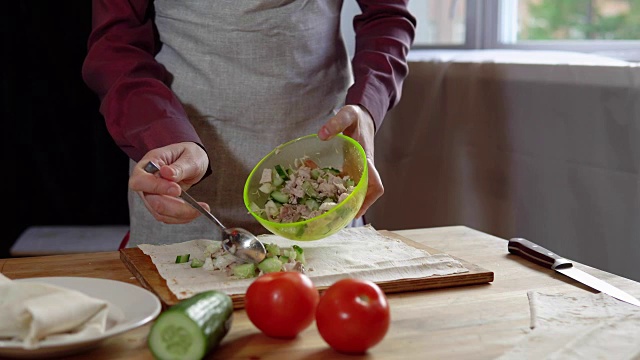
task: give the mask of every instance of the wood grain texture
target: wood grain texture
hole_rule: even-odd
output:
[[[454,258],[463,264],[469,271],[464,273],[445,275],[437,275],[419,278],[408,278],[390,281],[376,282],[384,292],[388,294],[403,292],[478,284],[492,282],[494,278],[494,273],[459,258]],[[144,287],[156,294],[161,300],[165,308],[177,303],[178,299],[167,286],[165,279],[161,277],[149,256],[144,254],[139,248],[120,249],[121,259],[125,265]],[[401,240],[407,245],[426,250],[433,255],[443,252],[389,231],[379,230],[381,234]],[[240,309],[244,307],[244,293],[231,295],[235,309]],[[317,287],[321,294],[327,287]]]
[[[135,277],[129,272],[120,259],[117,252],[112,252],[101,252],[77,254],[25,257],[6,259],[0,260],[0,272],[12,279],[59,276],[73,276],[99,278],[108,278],[137,285],[139,284]],[[105,274],[110,276],[105,277]]]
[[[508,253],[506,240],[463,226],[450,226],[438,228],[424,228],[393,231],[403,237],[492,271],[495,279],[490,283],[388,294],[392,320],[388,333],[380,343],[361,356],[339,354],[329,348],[313,324],[292,340],[268,338],[252,325],[243,309],[235,311],[230,331],[217,348],[207,355],[206,359],[315,360],[326,359],[369,360],[442,359],[495,359],[514,347],[530,333],[530,315],[527,291],[539,291],[545,293],[581,293],[594,291],[565,276]],[[23,278],[41,276],[90,276],[139,283],[120,260],[121,253],[115,252],[59,256],[0,259],[0,271],[10,278]],[[151,325],[149,324],[109,339],[101,346],[87,352],[64,358],[70,360],[109,360],[113,359],[142,360],[154,360],[145,342]],[[579,268],[640,298],[640,283],[578,263],[573,264]],[[572,254],[562,254],[570,258]]]

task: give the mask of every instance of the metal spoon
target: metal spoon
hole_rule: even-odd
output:
[[[258,263],[265,259],[266,255],[266,250],[263,243],[252,233],[242,228],[227,228],[212,214],[200,205],[196,200],[183,190],[180,195],[181,198],[217,225],[223,230],[223,235],[222,246],[224,250],[232,254],[243,261]],[[153,174],[159,171],[159,167],[154,163],[150,161],[143,169],[147,172]]]

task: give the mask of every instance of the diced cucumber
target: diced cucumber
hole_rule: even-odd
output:
[[[241,279],[252,278],[256,276],[256,265],[253,263],[246,263],[242,264],[239,264],[233,267],[233,275],[236,277]]]
[[[321,176],[322,172],[320,169],[316,168],[311,170],[310,175],[312,179],[316,180]]]
[[[285,194],[278,190],[277,190],[270,192],[270,197],[274,200],[282,204],[288,203],[289,197],[287,194]]]
[[[180,254],[182,255],[177,255],[176,258],[175,263],[185,263],[189,261],[190,255],[191,254]]]
[[[292,247],[293,249],[296,253],[296,260],[300,262],[304,265],[306,265],[306,260],[304,254],[304,250],[299,246],[294,244]]]
[[[276,244],[272,243],[271,243],[264,244],[264,245],[267,252],[267,257],[281,256],[280,255],[280,247]]]
[[[274,272],[281,271],[283,263],[276,257],[270,257],[266,258],[258,264],[258,269],[264,273],[269,273]]]
[[[275,169],[278,175],[284,180],[289,180],[289,174],[283,169],[281,165],[277,164],[276,166],[275,164]]]
[[[309,196],[313,198],[317,198],[318,196],[316,189],[314,189],[310,182],[306,181],[304,181],[302,185],[302,188],[305,193]]]
[[[304,203],[310,210],[314,211],[319,209],[319,204],[315,199],[309,198]]]
[[[287,257],[287,261],[291,261],[296,260],[297,253],[292,249],[287,249],[283,250],[283,257]]]
[[[217,347],[228,332],[232,324],[233,306],[231,298],[225,293],[215,290],[211,290],[199,293],[172,306],[160,314],[151,327],[148,338],[148,346],[155,358],[160,360],[171,359],[179,360],[202,359],[208,352]]]
[[[194,258],[191,262],[190,267],[193,268],[199,268],[203,266],[204,265],[204,261],[200,259],[196,258]]]
[[[338,176],[340,174],[340,170],[337,169],[332,167],[324,167],[323,170],[336,176]]]
[[[272,181],[271,181],[274,186],[278,187],[282,185],[284,183],[285,179],[283,179],[277,171],[272,171]]]

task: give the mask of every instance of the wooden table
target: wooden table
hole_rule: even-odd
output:
[[[362,357],[341,355],[330,349],[319,336],[314,324],[293,340],[278,340],[265,337],[251,324],[243,310],[236,310],[232,328],[219,347],[209,355],[211,359],[359,359],[488,359],[495,358],[511,348],[529,332],[530,317],[527,290],[549,292],[591,291],[590,289],[558,273],[548,270],[508,253],[506,241],[463,226],[403,230],[396,233],[495,272],[495,280],[490,284],[394,294],[388,296],[392,312],[392,324],[384,340]],[[0,259],[0,271],[11,279],[45,276],[83,276],[118,280],[140,285],[120,260],[118,251],[77,255]],[[107,340],[102,346],[68,359],[152,359],[145,340],[149,330],[147,325]],[[640,298],[640,283],[589,267],[577,263],[578,267]]]

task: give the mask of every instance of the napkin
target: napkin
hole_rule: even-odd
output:
[[[108,302],[94,298],[77,291],[43,283],[12,281],[0,273],[0,339],[17,341],[26,349],[37,349],[43,340],[75,340],[104,333],[106,328],[108,309]]]
[[[615,299],[603,293],[565,293],[550,294],[531,291],[527,294],[529,299],[531,319],[531,332],[510,351],[504,354],[501,359],[640,359],[640,308]]]

